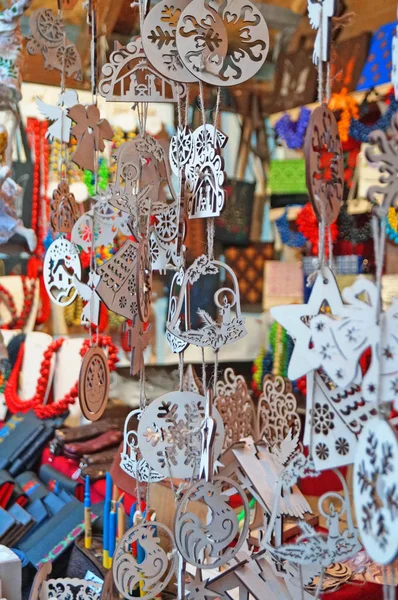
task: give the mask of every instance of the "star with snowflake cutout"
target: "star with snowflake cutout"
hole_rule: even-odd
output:
[[[189,581],[186,585],[186,591],[187,593],[185,597],[188,600],[207,600],[211,598],[218,598],[220,594],[207,589],[206,586],[208,582],[208,579],[202,580],[202,574],[200,569],[196,569],[195,575],[189,574]]]
[[[320,355],[311,349],[311,340],[313,333],[311,327],[311,322],[313,318],[321,314],[326,314],[329,310],[332,315],[336,314],[341,315],[345,313],[345,308],[334,275],[330,269],[324,268],[317,276],[307,304],[273,307],[271,311],[272,316],[284,327],[294,340],[295,344],[288,368],[288,378],[294,380],[318,368],[321,364],[322,360]],[[320,324],[320,333],[323,329],[323,324]]]

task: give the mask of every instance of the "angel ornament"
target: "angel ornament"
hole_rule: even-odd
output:
[[[36,235],[33,229],[26,228],[18,217],[15,209],[15,205],[20,203],[23,195],[23,189],[11,178],[11,170],[5,163],[5,155],[8,143],[8,134],[6,128],[0,125],[0,155],[3,164],[0,167],[0,244],[7,243],[14,234],[19,234],[25,239],[31,252],[35,250],[37,243]]]
[[[308,13],[311,26],[313,29],[317,29],[317,33],[315,41],[313,56],[313,61],[315,65],[318,65],[320,61],[325,62],[329,61],[330,55],[330,47],[332,31],[332,18],[335,12],[335,0],[308,0]]]
[[[73,162],[74,162],[83,169],[94,171],[95,165],[95,151],[103,152],[105,148],[104,140],[112,140],[113,136],[113,131],[108,121],[100,117],[100,112],[96,105],[85,106],[77,104],[68,109],[68,116],[76,123],[71,130],[72,135],[78,140],[78,146],[72,157]]]
[[[56,106],[53,106],[44,102],[38,97],[36,97],[36,103],[40,112],[44,117],[52,122],[47,129],[46,136],[51,141],[57,139],[64,143],[69,143],[72,124],[72,120],[68,115],[67,110],[78,103],[78,93],[74,90],[67,90],[60,93],[58,99]]]
[[[99,324],[100,302],[100,298],[96,291],[96,288],[100,280],[100,276],[94,271],[90,270],[87,283],[85,283],[78,278],[75,273],[73,276],[73,284],[78,294],[85,302],[81,317],[81,325],[88,326],[91,324],[96,326]]]

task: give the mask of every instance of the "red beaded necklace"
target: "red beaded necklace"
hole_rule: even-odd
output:
[[[0,300],[4,301],[11,315],[11,319],[8,323],[1,325],[1,329],[23,329],[25,326],[30,315],[33,303],[35,291],[35,280],[21,275],[24,302],[21,314],[19,316],[16,308],[14,300],[10,292],[4,286],[0,284]]]
[[[18,355],[5,389],[5,398],[8,409],[14,414],[21,412],[25,413],[33,409],[36,415],[41,419],[51,418],[63,414],[67,411],[70,404],[74,404],[78,394],[78,382],[75,383],[67,394],[60,400],[48,404],[44,404],[45,395],[48,385],[50,370],[50,365],[53,354],[57,352],[62,346],[64,342],[64,338],[59,338],[51,343],[44,353],[44,357],[39,371],[40,375],[36,386],[36,390],[34,395],[31,399],[23,400],[17,394],[19,376],[23,360],[24,348],[24,344],[21,345]],[[108,348],[108,363],[110,371],[114,371],[118,357],[118,352],[117,348],[113,343],[110,336],[93,336],[93,343],[102,348]],[[81,357],[84,357],[90,346],[90,339],[85,339],[80,352]]]

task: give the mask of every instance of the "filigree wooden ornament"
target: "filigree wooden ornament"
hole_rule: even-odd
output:
[[[58,184],[56,189],[53,193],[50,205],[50,220],[51,226],[54,232],[65,233],[71,233],[74,225],[80,216],[80,210],[77,204],[73,193],[71,193],[68,183],[63,181]]]
[[[110,373],[107,358],[104,351],[98,347],[92,347],[84,356],[79,376],[78,389],[79,402],[83,416],[91,421],[96,421],[101,417],[106,407],[109,395],[110,379]]]
[[[151,522],[138,525],[128,530],[119,542],[114,554],[112,567],[114,580],[117,589],[124,598],[131,600],[135,599],[136,589],[139,584],[141,591],[141,599],[150,600],[159,595],[166,587],[175,572],[177,565],[177,556],[174,550],[168,555],[160,544],[159,533],[167,543],[168,547],[174,548],[173,536],[170,530],[160,522]],[[132,546],[139,546],[143,551],[144,559],[141,563],[131,552]]]
[[[336,119],[333,112],[324,104],[315,109],[311,115],[305,139],[304,148],[306,159],[306,170],[307,186],[311,202],[318,220],[326,226],[331,224],[337,219],[343,197],[344,179],[344,158]]]
[[[361,435],[355,458],[353,480],[354,500],[358,526],[365,549],[372,560],[380,564],[385,565],[392,563],[398,555],[398,540],[397,536],[398,514],[398,446],[397,434],[389,423],[378,417],[368,422]]]
[[[194,0],[185,9],[181,15],[177,27],[177,46],[182,62],[198,79],[210,84],[220,86],[228,86],[240,84],[254,76],[260,69],[264,63],[269,49],[269,34],[267,25],[261,13],[250,1],[236,0],[220,3],[213,1]]]
[[[71,237],[71,241],[85,252],[89,252],[92,246],[92,237],[94,234],[94,247],[113,245],[115,238],[119,232],[126,237],[132,234],[128,225],[129,216],[109,204],[107,195],[103,196],[99,195],[96,199],[97,201],[94,207],[80,216],[73,227]],[[93,217],[95,211],[95,228]]]
[[[143,457],[154,470],[164,476],[185,479],[189,479],[194,472],[198,475],[201,456],[201,427],[205,412],[205,398],[195,393],[175,391],[165,394],[153,401],[148,405],[140,419],[138,429],[138,443]],[[224,429],[219,412],[215,408],[212,415],[216,423],[216,435],[213,451],[215,460],[220,454],[224,439]]]
[[[78,104],[68,109],[68,115],[75,123],[71,130],[72,135],[77,139],[78,143],[77,148],[72,156],[72,160],[83,169],[87,169],[93,171],[95,170],[95,157],[96,151],[104,152],[105,146],[104,140],[112,140],[113,136],[113,131],[108,121],[100,116],[100,111],[96,105],[85,106]]]
[[[102,66],[102,78],[99,84],[99,93],[108,101],[143,102],[177,102],[179,98],[184,98],[186,94],[186,86],[160,74],[148,61],[142,46],[141,38],[137,37],[124,47],[118,44],[116,48],[110,55],[110,62]]]
[[[170,322],[166,324],[167,330],[184,341],[200,347],[210,346],[216,351],[224,345],[238,340],[247,334],[244,324],[244,320],[241,313],[239,290],[237,279],[232,269],[226,264],[216,260],[209,259],[206,255],[202,255],[188,268],[184,275],[176,308]],[[199,309],[198,312],[204,325],[196,329],[189,328],[189,322],[182,324],[182,311],[188,286],[193,285],[203,276],[208,275],[218,276],[221,269],[225,269],[225,286],[217,290],[214,295],[214,301],[219,314],[219,319],[215,320],[203,309]]]
[[[379,165],[379,179],[380,185],[371,186],[368,190],[367,196],[369,201],[374,204],[380,204],[380,196],[382,200],[381,206],[376,206],[374,210],[380,218],[384,218],[388,215],[389,207],[398,207],[398,180],[397,176],[398,170],[398,114],[394,113],[391,122],[391,134],[388,138],[385,132],[381,130],[376,130],[369,135],[370,146],[366,148],[365,154],[367,159],[370,163]]]
[[[63,600],[67,598],[71,600],[100,600],[101,597],[102,583],[95,582],[83,579],[73,578],[59,578],[55,579],[50,579],[43,582],[40,594],[40,600]]]
[[[140,421],[143,411],[140,409],[136,409],[130,412],[126,419],[124,429],[124,435],[123,450],[120,456],[121,457],[120,464],[121,469],[133,478],[143,482],[149,482],[153,483],[163,480],[165,476],[152,469],[147,462],[142,456],[138,442],[138,437],[136,429],[132,427],[131,422],[135,424],[136,420]]]
[[[149,341],[150,324],[145,330],[144,325],[138,315],[137,315],[133,321],[132,325],[128,329],[128,339],[131,350],[131,362],[130,371],[131,375],[136,375],[142,372],[144,365],[144,351],[148,345]],[[126,322],[124,327],[127,327]]]
[[[86,326],[90,326],[90,324],[97,326],[99,324],[100,306],[100,298],[96,291],[98,285],[101,277],[94,271],[90,270],[87,283],[82,281],[75,275],[73,275],[73,282],[78,294],[85,302],[81,315],[81,325]]]
[[[300,432],[301,428],[301,424],[300,419],[297,413],[297,402],[292,390],[291,382],[280,376],[275,376],[268,374],[263,378],[263,391],[259,399],[257,410],[257,426],[259,435],[259,439],[265,439],[271,444],[282,442],[290,430],[294,436]]]
[[[200,569],[218,568],[234,558],[245,541],[248,533],[250,521],[250,512],[246,496],[242,488],[230,478],[222,477],[215,477],[210,481],[199,480],[186,491],[179,504],[175,515],[174,528],[175,542],[180,553],[186,561]],[[244,513],[244,523],[240,531],[236,512],[231,507],[228,502],[231,493],[238,494],[242,502]],[[190,510],[190,502],[203,501],[208,508],[211,515],[211,520],[202,522],[200,518]],[[236,540],[236,545],[232,548],[230,544]]]
[[[189,0],[173,0],[173,3],[168,0],[162,0],[157,4],[155,4],[145,19],[142,31],[142,42],[144,51],[148,59],[155,68],[164,76],[176,81],[184,83],[192,83],[196,81],[196,77],[191,74],[186,68],[179,57],[176,44],[176,30],[179,17],[188,4]]]
[[[46,136],[51,141],[57,139],[65,143],[69,143],[72,124],[72,120],[67,114],[67,109],[68,109],[78,103],[78,95],[76,90],[67,90],[64,92],[60,92],[56,106],[51,105],[44,102],[38,97],[36,97],[36,103],[40,112],[44,117],[52,122],[47,129]]]
[[[224,370],[224,378],[218,381],[216,385],[216,396],[214,400],[214,405],[219,411],[225,427],[225,432],[224,451],[233,444],[251,435],[256,435],[254,431],[255,423],[255,410],[244,377],[240,375],[236,375],[231,367]]]
[[[137,271],[139,259],[138,254],[139,244],[131,240],[127,240],[114,256],[98,268],[98,273],[101,277],[100,281],[97,288],[97,293],[108,309],[132,321],[138,314],[137,287]]]
[[[332,18],[335,12],[335,0],[308,0],[308,14],[311,26],[313,29],[317,29],[317,33],[314,46],[313,61],[316,66],[320,61],[325,62],[329,61],[330,57],[330,49],[332,33]]]
[[[44,283],[48,294],[53,302],[61,306],[68,306],[75,300],[77,293],[74,283],[73,276],[81,277],[81,267],[80,258],[75,245],[63,238],[58,238],[51,244],[46,253],[44,261],[43,272]]]
[[[168,308],[167,323],[170,323],[176,313],[178,301],[182,283],[184,278],[184,270],[180,269],[177,273],[174,274],[170,287]],[[188,342],[179,338],[167,329],[166,330],[165,334],[168,345],[173,353],[181,353],[189,346]],[[185,324],[189,322],[189,290],[186,288],[183,306],[184,315],[183,315]],[[181,327],[181,316],[177,326]]]
[[[197,393],[203,396],[204,394],[202,381],[199,378],[193,366],[190,363],[187,367],[183,376],[183,383],[182,387],[183,391],[187,391]]]
[[[64,29],[64,25],[60,16],[54,15],[50,9],[43,8],[34,11],[31,15],[29,21],[31,33],[28,37],[28,41],[26,47],[28,53],[34,55],[41,53],[44,59],[44,67],[50,69],[56,69],[62,72],[64,68],[67,77],[73,77],[76,81],[81,81],[82,77],[82,68],[80,56],[77,51],[76,46],[65,37]]]
[[[150,251],[153,271],[158,271],[162,274],[165,274],[168,267],[172,269],[180,267],[182,261],[181,256],[178,252],[178,236],[179,232],[178,213],[178,207],[174,201],[163,206],[156,207],[155,221],[150,240]],[[182,246],[182,253],[186,249]]]

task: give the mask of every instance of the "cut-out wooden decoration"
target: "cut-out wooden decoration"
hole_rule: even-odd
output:
[[[187,367],[183,376],[183,382],[182,387],[183,391],[187,391],[192,392],[199,394],[203,396],[204,395],[203,388],[203,383],[199,378],[193,366],[190,363]]]
[[[150,251],[153,271],[157,271],[161,274],[165,274],[168,268],[173,269],[181,267],[182,258],[178,251],[178,237],[179,233],[178,212],[178,206],[174,201],[163,205],[157,205],[154,216],[155,221],[150,239]],[[182,253],[186,250],[183,246]]]
[[[52,571],[52,564],[49,560],[48,562],[42,563],[39,567],[34,578],[32,586],[30,592],[29,596],[29,600],[39,600],[40,591],[43,584]]]
[[[138,254],[139,244],[129,239],[124,244],[116,253],[114,256],[98,268],[98,273],[101,278],[96,291],[108,309],[132,321],[138,314],[137,287],[137,271],[139,259]]]
[[[26,49],[29,54],[34,55],[41,53],[44,59],[44,67],[50,69],[55,69],[62,72],[65,67],[65,73],[67,77],[71,77],[80,82],[82,78],[82,70],[81,59],[75,45],[68,40],[65,36],[64,25],[60,16],[54,15],[50,9],[42,8],[35,11],[30,15],[29,22],[31,33],[28,37]]]
[[[374,204],[380,204],[380,196],[382,200],[381,206],[376,206],[375,209],[380,218],[384,218],[388,215],[389,207],[398,207],[398,180],[397,176],[398,170],[398,116],[395,112],[391,120],[390,132],[388,138],[385,132],[381,130],[377,130],[371,133],[369,137],[370,145],[365,149],[366,158],[370,163],[378,165],[379,169],[379,180],[380,184],[372,186],[368,189],[367,196],[368,200]]]
[[[189,0],[162,0],[157,4],[155,4],[145,19],[142,31],[142,42],[144,51],[151,64],[164,76],[176,81],[184,83],[192,83],[198,79],[188,71],[182,62],[177,50],[176,41],[176,31],[179,18],[182,12],[188,4]]]
[[[95,163],[96,151],[104,152],[105,146],[104,140],[112,140],[114,133],[108,121],[100,116],[100,111],[96,105],[85,106],[78,104],[68,109],[68,115],[75,123],[71,130],[72,135],[78,140],[77,148],[72,156],[72,160],[83,169],[87,169],[94,172],[95,168]]]
[[[94,271],[90,271],[89,274],[87,283],[82,281],[73,274],[73,282],[78,294],[83,300],[85,304],[82,311],[81,318],[81,324],[84,326],[88,326],[91,324],[96,326],[99,324],[100,306],[100,298],[96,291],[98,285],[101,277]]]
[[[244,320],[241,313],[239,290],[237,279],[232,269],[226,264],[216,260],[209,259],[205,254],[196,259],[192,265],[186,270],[182,283],[176,309],[170,321],[166,325],[168,330],[177,337],[191,344],[201,347],[211,346],[215,351],[224,345],[239,340],[247,333],[244,324]],[[185,296],[188,286],[193,285],[203,276],[208,275],[218,276],[221,268],[225,270],[224,286],[216,291],[214,295],[214,300],[219,316],[217,320],[213,319],[204,309],[200,308],[198,312],[204,325],[195,329],[183,328],[182,317]]]
[[[143,411],[140,409],[135,409],[129,413],[126,419],[124,429],[124,434],[123,449],[121,455],[120,466],[122,470],[133,478],[143,482],[149,482],[153,483],[163,480],[165,476],[152,469],[147,462],[142,456],[138,442],[138,437],[136,429],[136,420],[140,420]]]
[[[176,102],[186,96],[186,86],[160,74],[151,64],[146,57],[142,44],[141,38],[137,37],[124,47],[117,44],[116,49],[110,54],[110,61],[102,66],[102,78],[99,84],[99,92],[107,101],[142,102]]]
[[[355,458],[353,480],[353,485],[355,508],[358,526],[365,549],[372,560],[382,565],[391,564],[398,555],[398,539],[397,535],[398,517],[398,444],[397,435],[391,424],[381,418],[377,417],[368,422],[361,435]]]
[[[144,351],[148,345],[149,341],[150,324],[144,331],[144,325],[139,316],[136,316],[130,328],[125,322],[125,328],[128,328],[128,339],[131,350],[131,362],[130,371],[131,375],[136,375],[142,372],[144,365]]]
[[[54,232],[65,233],[71,233],[74,225],[80,216],[80,209],[76,202],[74,195],[70,190],[68,183],[64,181],[61,181],[53,193],[50,205],[50,220],[51,226]]]
[[[102,583],[99,583],[87,580],[75,578],[59,578],[55,579],[51,579],[43,582],[40,593],[39,600],[63,600],[67,598],[70,600],[100,600],[101,597]]]
[[[43,272],[44,283],[48,294],[53,302],[61,306],[68,306],[75,300],[77,293],[74,283],[74,275],[80,279],[81,275],[81,266],[79,254],[75,245],[63,238],[58,238],[51,244],[46,253],[44,261]]]
[[[240,84],[254,76],[260,69],[264,63],[269,49],[269,34],[267,25],[261,13],[250,1],[236,0],[220,3],[213,1],[194,0],[190,2],[181,15],[177,27],[177,48],[182,61],[187,68],[199,79],[210,84],[220,86],[228,86]]]
[[[300,419],[297,413],[297,402],[292,390],[292,385],[290,381],[280,376],[275,376],[268,374],[263,378],[263,391],[259,399],[257,409],[257,426],[259,439],[265,439],[269,444],[281,443],[290,431],[295,435],[300,433],[301,427]]]
[[[243,376],[235,374],[231,367],[225,369],[223,379],[217,381],[216,388],[216,396],[214,400],[214,405],[219,411],[224,424],[225,431],[224,450],[228,449],[231,445],[253,434],[256,439],[255,426],[255,409],[248,390],[246,382]]]
[[[105,353],[101,348],[93,347],[88,350],[83,359],[79,377],[78,390],[79,403],[84,417],[91,421],[96,421],[101,417],[106,407],[109,395],[110,379],[110,375],[108,363]]]
[[[184,277],[184,270],[180,269],[173,277],[170,287],[167,319],[167,323],[170,323],[176,312],[181,287]],[[181,339],[167,329],[165,334],[168,345],[173,353],[180,353],[186,350],[190,343]],[[189,324],[189,289],[186,288],[183,306],[184,315],[183,313],[184,322]],[[181,327],[181,317],[177,322],[177,326]],[[198,390],[190,390],[194,392]]]
[[[76,90],[67,90],[63,92],[60,92],[56,106],[51,105],[44,102],[38,97],[36,97],[36,103],[40,112],[44,117],[52,122],[48,127],[46,134],[50,141],[56,139],[69,144],[72,124],[72,119],[67,115],[67,110],[78,103],[78,95]]]
[[[317,29],[317,34],[315,40],[313,56],[313,62],[317,65],[320,61],[325,62],[329,61],[330,57],[330,48],[332,36],[332,18],[335,12],[335,0],[308,0],[308,14],[311,26],[313,29]]]
[[[159,522],[141,523],[128,530],[119,542],[114,554],[112,566],[114,582],[117,589],[123,598],[133,600],[136,596],[137,585],[140,589],[140,597],[149,600],[156,597],[164,590],[174,574],[177,566],[177,555],[175,550],[167,554],[160,543],[160,535],[169,548],[174,549],[173,535],[167,527]],[[144,557],[143,561],[139,562],[137,557],[131,551],[132,546],[140,548],[139,556],[142,550]]]
[[[152,401],[146,408],[139,421],[138,434],[138,443],[143,457],[154,470],[166,477],[189,479],[193,473],[199,474],[201,455],[202,432],[201,428],[205,413],[205,398],[195,393],[174,391],[167,393]],[[217,409],[213,409],[212,415],[216,423],[216,432],[213,450],[215,461],[220,455],[224,439],[224,429],[222,421]]]
[[[245,541],[250,526],[250,512],[247,498],[245,493],[239,485],[231,479],[217,476],[210,481],[199,480],[188,489],[181,499],[175,515],[174,528],[175,542],[180,553],[186,561],[200,569],[207,569],[220,567],[234,558]],[[229,498],[232,493],[239,495],[243,505],[244,515],[243,526],[240,531],[236,512],[229,506]],[[212,520],[202,521],[200,517],[190,511],[191,502],[202,501],[208,508]],[[236,544],[232,548],[230,544],[236,540]]]
[[[306,170],[307,186],[311,202],[319,222],[323,222],[326,227],[331,224],[337,219],[343,198],[344,180],[344,157],[336,119],[333,113],[325,103],[313,110],[311,115],[305,139],[304,148],[306,160]]]
[[[307,376],[307,399],[304,444],[309,445],[315,466],[318,470],[322,470],[352,464],[356,456],[358,441],[363,434],[363,428],[376,413],[376,404],[369,402],[365,402],[363,396],[360,377],[346,388],[336,387],[326,375],[326,373],[316,371]]]

